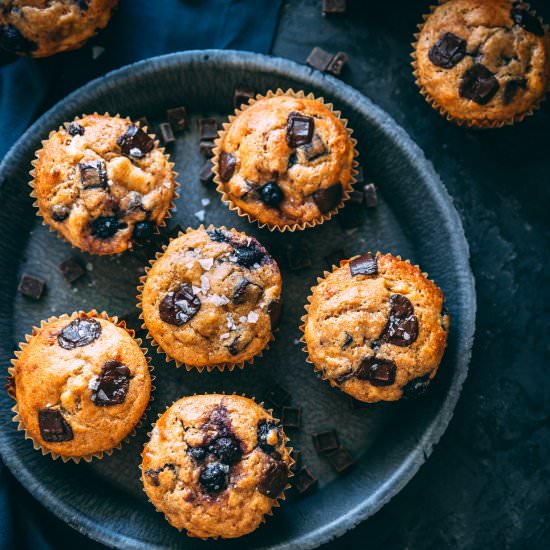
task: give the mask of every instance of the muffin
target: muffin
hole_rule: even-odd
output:
[[[103,255],[123,252],[137,242],[148,239],[163,224],[176,195],[175,175],[168,157],[151,136],[129,119],[115,116],[93,114],[78,118],[50,134],[37,155],[33,172],[33,194],[40,214],[48,225],[57,231],[74,246],[86,252]]]
[[[436,373],[445,349],[450,319],[444,305],[443,292],[415,266],[389,254],[369,254],[343,261],[313,287],[302,329],[309,359],[331,385],[363,402],[391,401],[422,394]]]
[[[0,8],[0,46],[11,53],[36,57],[46,57],[61,52],[79,48],[91,37],[108,24],[113,9],[117,4],[117,0],[4,0]]]
[[[147,361],[138,341],[133,338],[133,333],[105,314],[76,312],[71,315],[50,318],[32,331],[12,362],[9,382],[10,394],[16,401],[16,420],[38,448],[42,449],[43,454],[52,453],[53,457],[78,461],[82,458],[86,460],[108,453],[130,435],[140,420],[149,402],[151,389],[151,379]]]
[[[235,395],[214,395],[187,396],[174,403],[157,421],[142,454],[142,480],[146,494],[157,510],[163,513],[170,524],[180,530],[184,528],[189,536],[204,538],[236,538],[254,531],[271,511],[286,488],[292,462],[286,445],[286,437],[278,422],[264,408],[247,398]]]
[[[257,221],[261,227],[266,225],[272,230],[302,229],[321,223],[332,216],[349,196],[354,180],[354,141],[339,113],[332,110],[332,106],[310,95],[296,94],[291,90],[284,93],[280,90],[276,94],[270,93],[265,97],[258,96],[257,100],[236,113],[224,127],[216,144],[214,163],[215,180],[224,202],[251,221]]]
[[[550,41],[548,29],[530,10],[527,4],[510,0],[449,0],[434,8],[421,27],[415,46],[413,67],[416,79],[422,93],[431,104],[450,120],[473,127],[497,127],[521,120],[536,109],[544,97],[548,88],[550,72]]]
[[[143,278],[139,305],[148,334],[168,357],[189,368],[207,369],[240,366],[262,352],[272,338],[272,331],[277,325],[281,310],[281,277],[278,265],[257,240],[235,230],[202,226],[198,229],[190,230],[171,241]]]

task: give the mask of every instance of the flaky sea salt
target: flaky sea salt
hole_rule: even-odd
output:
[[[88,383],[88,388],[92,390],[96,390],[99,386],[99,378],[96,376],[95,376],[91,378]]]
[[[211,258],[208,258],[204,259],[199,259],[198,261],[201,266],[203,270],[208,271],[212,266],[214,262],[215,261]]]
[[[233,317],[231,313],[228,313],[227,316],[227,325],[229,329],[234,330],[237,328],[234,322],[234,321]]]
[[[247,322],[247,318],[246,316],[243,316],[239,317],[239,322],[241,323],[245,323]]]
[[[206,294],[210,288],[210,284],[207,276],[203,274],[200,278],[201,286],[201,290],[203,294]]]
[[[204,209],[196,212],[194,214],[197,218],[201,222],[205,220],[205,211]]]
[[[105,48],[101,46],[97,46],[97,45],[92,47],[92,59],[95,60],[101,56],[105,51]]]
[[[255,311],[250,311],[247,318],[248,323],[253,324],[254,324],[258,321],[259,317],[259,314]]]
[[[210,297],[212,298],[212,303],[217,306],[221,306],[225,305],[229,303],[229,299],[225,296],[217,295],[218,294],[214,294]]]
[[[224,333],[220,335],[220,340],[224,340],[230,337],[230,333]]]
[[[208,206],[210,203],[211,202],[209,198],[202,198],[201,201],[202,206]]]

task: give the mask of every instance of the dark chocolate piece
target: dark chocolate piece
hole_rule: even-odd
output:
[[[505,84],[503,94],[503,103],[508,106],[513,100],[520,89],[526,90],[527,84],[527,80],[524,78],[518,79],[508,80]]]
[[[91,398],[93,403],[98,406],[110,406],[123,403],[126,397],[129,387],[131,373],[128,367],[115,360],[107,360],[103,366],[101,374],[97,380],[96,387],[92,390],[92,394]]]
[[[24,37],[18,29],[12,25],[2,25],[0,28],[0,47],[11,53],[28,54],[36,50],[38,46],[36,43]]]
[[[200,153],[204,156],[208,158],[212,157],[213,155],[213,150],[215,146],[214,142],[213,141],[203,140],[204,141],[200,141],[199,146]]]
[[[188,125],[188,118],[186,109],[182,106],[166,110],[166,116],[168,121],[171,125],[175,133],[179,133],[187,129]]]
[[[216,462],[214,462],[209,464],[204,468],[199,477],[199,482],[206,491],[211,492],[219,492],[225,489],[228,485],[228,481],[229,466]]]
[[[218,121],[216,118],[200,119],[199,122],[199,136],[201,141],[206,140],[215,140],[218,135]]]
[[[340,51],[333,57],[325,71],[335,76],[340,76],[343,69],[349,59],[348,55],[344,52]]]
[[[281,413],[281,422],[284,427],[293,428],[299,428],[301,425],[302,412],[302,408],[300,407],[283,406]]]
[[[40,433],[43,440],[47,442],[64,442],[72,440],[74,437],[72,429],[70,425],[65,419],[60,410],[47,408],[38,411],[38,420]]]
[[[258,491],[262,494],[271,498],[275,498],[282,493],[288,481],[288,468],[285,462],[281,460],[270,460],[258,484]]]
[[[326,155],[328,152],[324,143],[318,134],[314,133],[313,137],[310,143],[307,144],[300,147],[304,154],[304,158],[309,162]]]
[[[57,337],[58,344],[63,348],[67,350],[72,350],[78,347],[82,347],[90,344],[96,340],[101,336],[102,330],[101,324],[96,319],[82,318],[77,318],[64,327],[59,333]]]
[[[376,256],[369,252],[369,253],[354,259],[349,264],[351,276],[366,275],[378,275],[378,262]]]
[[[365,200],[365,206],[368,208],[375,208],[378,204],[378,200],[376,186],[372,183],[364,185],[363,190]]]
[[[312,195],[313,200],[322,214],[324,214],[337,207],[341,201],[343,193],[342,185],[339,182],[327,188],[322,188],[314,192]]]
[[[262,287],[244,277],[237,283],[232,294],[232,302],[236,304],[242,304],[247,303],[253,305],[258,302],[263,292]]]
[[[390,298],[390,311],[388,321],[379,338],[381,340],[397,346],[405,347],[410,345],[415,342],[418,336],[418,321],[414,313],[414,309],[409,299],[402,295],[398,294],[393,294]]]
[[[308,250],[302,245],[298,243],[297,244],[289,245],[286,250],[286,257],[288,266],[291,271],[298,271],[309,268],[312,265],[310,255],[309,257]]]
[[[108,177],[105,162],[101,160],[94,160],[81,163],[78,163],[81,184],[84,189],[97,188],[106,188],[108,184]]]
[[[286,127],[286,140],[289,147],[293,148],[310,143],[312,139],[314,130],[314,118],[295,111],[293,111],[288,115]]]
[[[340,13],[345,13],[347,8],[347,0],[323,0],[322,11],[323,15],[329,14]]]
[[[440,37],[430,49],[428,53],[428,56],[431,62],[437,66],[446,69],[450,69],[459,63],[466,55],[466,48],[467,44],[465,40],[458,36],[450,32],[446,32]]]
[[[212,230],[207,230],[207,233],[212,241],[226,243],[232,246],[234,250],[233,254],[230,259],[243,267],[250,268],[257,264],[261,264],[271,260],[271,258],[265,249],[259,244],[257,240],[252,238],[242,239],[232,233],[217,228]]]
[[[120,222],[116,216],[101,216],[91,222],[91,235],[99,239],[106,239],[110,238],[115,235],[118,230],[126,227],[126,225]]]
[[[355,463],[353,458],[350,452],[346,449],[340,446],[339,448],[327,454],[327,459],[333,468],[339,473],[341,473],[349,469]]]
[[[127,128],[126,132],[117,138],[117,144],[120,146],[122,154],[129,157],[138,159],[142,158],[154,148],[154,141],[138,126],[131,124]]]
[[[167,293],[159,305],[159,314],[162,321],[173,325],[180,326],[186,323],[194,317],[201,307],[201,301],[193,292],[192,286],[187,283],[181,285],[177,291]]]
[[[230,465],[235,464],[242,458],[242,450],[240,442],[234,436],[222,436],[213,440],[208,447],[208,452],[214,455],[224,464]]]
[[[522,28],[527,31],[538,36],[544,36],[544,28],[541,22],[537,16],[533,15],[525,8],[524,8],[518,3],[512,7],[510,15],[513,21]]]
[[[313,443],[316,451],[320,454],[324,454],[337,449],[339,445],[336,433],[334,430],[328,430],[323,432],[319,432],[312,435]]]
[[[499,83],[494,74],[482,64],[476,63],[465,72],[459,86],[459,92],[460,96],[473,101],[481,105],[485,105],[492,99],[499,89]]]
[[[213,163],[209,158],[204,164],[201,169],[199,173],[199,179],[203,184],[207,184],[213,182]]]
[[[362,360],[362,361],[354,375],[359,379],[368,381],[374,386],[391,386],[395,381],[397,368],[395,362],[389,359],[378,358],[373,355]]]
[[[234,94],[234,105],[235,109],[239,109],[243,104],[247,105],[250,98],[254,98],[255,94],[253,89],[247,88],[236,88]]]
[[[65,220],[70,214],[70,209],[64,205],[56,204],[51,207],[51,214],[54,221],[61,222]]]
[[[275,407],[279,408],[289,402],[291,397],[290,393],[284,388],[274,382],[271,382],[270,386],[266,393],[265,398],[267,402]]]
[[[43,293],[45,288],[45,284],[44,280],[38,278],[28,274],[24,273],[21,278],[17,290],[18,292],[27,297],[34,300],[39,300]]]
[[[273,330],[278,327],[280,322],[282,311],[282,302],[277,300],[272,300],[268,307],[268,313],[270,317],[271,327],[272,331]]]
[[[73,283],[85,274],[85,270],[79,262],[73,258],[68,258],[68,259],[59,264],[58,267],[62,274],[65,280],[69,283]]]
[[[230,153],[221,153],[219,157],[219,164],[218,166],[220,179],[224,182],[226,182],[230,180],[235,170],[237,162],[237,158]]]
[[[79,124],[75,122],[71,122],[71,123],[67,125],[66,129],[68,134],[74,137],[74,136],[79,135],[84,135],[85,131],[84,127],[83,127]]]
[[[284,194],[283,192],[277,183],[273,181],[274,182],[269,182],[259,188],[258,193],[261,200],[266,204],[274,208],[278,207],[284,198]]]
[[[345,207],[339,215],[338,219],[341,226],[344,230],[356,228],[361,226],[365,218],[364,199],[364,193],[355,190],[351,192],[349,199],[346,203]]]
[[[416,378],[408,382],[403,388],[403,398],[407,399],[414,398],[420,396],[425,393],[430,383],[431,379],[429,374],[427,374]]]
[[[145,221],[136,222],[133,229],[132,238],[137,241],[140,242],[146,241],[152,237],[154,233],[155,225],[153,221],[147,220],[143,220]]]
[[[176,139],[171,124],[168,122],[164,122],[159,124],[159,131],[161,143],[166,147],[170,147],[175,143]]]
[[[148,117],[141,117],[137,119],[137,122],[139,122],[140,128],[151,128],[151,126],[147,118]]]
[[[311,52],[306,60],[306,64],[310,66],[323,72],[326,70],[333,58],[332,54],[319,47],[315,47]]]
[[[311,488],[317,484],[318,480],[307,466],[303,466],[303,467],[299,469],[291,480],[293,486],[295,487],[299,494],[303,494]]]

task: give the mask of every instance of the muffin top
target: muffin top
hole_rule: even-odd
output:
[[[115,448],[132,430],[140,420],[149,401],[151,382],[147,361],[139,345],[126,330],[103,317],[82,313],[73,313],[70,317],[52,318],[35,330],[14,363],[11,383],[21,420],[29,436],[43,448],[66,457],[83,457]]]
[[[112,9],[116,6],[118,0],[2,0],[0,8],[0,46],[12,53],[37,57],[49,56],[59,52],[75,49],[79,47],[99,30],[106,26],[110,18]]]
[[[261,99],[237,115],[223,134],[218,146],[217,171],[221,186],[230,201],[259,222],[280,228],[320,220],[338,207],[351,187],[354,146],[348,131],[337,115],[321,102],[315,99],[284,96],[276,96]]]
[[[238,364],[248,360],[262,351],[268,343],[280,315],[281,277],[277,264],[257,240],[237,231],[211,227],[207,229],[201,228],[183,234],[171,241],[164,253],[152,266],[146,277],[142,294],[143,319],[150,334],[167,355],[186,365],[201,368],[229,364]]]
[[[286,488],[291,462],[283,430],[268,412],[252,400],[235,395],[196,395],[178,400],[159,418],[143,451],[142,478],[146,493],[153,505],[165,515],[170,524],[179,529],[186,529],[189,535],[204,538],[215,537],[232,538],[242,536],[255,530]]]
[[[468,121],[482,120],[495,121],[508,121],[517,116],[528,113],[543,97],[548,87],[550,68],[549,52],[550,42],[548,33],[538,18],[530,12],[526,4],[509,0],[450,0],[436,8],[426,21],[419,35],[416,49],[417,65],[417,77],[420,85],[453,119]]]
[[[175,194],[176,183],[169,159],[150,137],[129,119],[95,114],[85,116],[50,134],[48,140],[44,142],[35,165],[34,190],[39,210],[45,221],[76,247],[93,254],[111,254],[123,252],[135,242],[150,237],[167,214]]]
[[[443,307],[444,297],[442,291],[422,274],[419,268],[389,254],[369,254],[341,262],[341,266],[325,277],[313,290],[303,329],[309,358],[331,383],[361,401],[371,402],[411,397],[422,392],[436,372],[445,348],[449,323],[448,311]]]

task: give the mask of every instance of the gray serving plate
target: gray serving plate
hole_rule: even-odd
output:
[[[116,71],[79,89],[42,116],[19,140],[0,164],[0,224],[2,235],[0,242],[0,353],[6,368],[15,346],[41,319],[73,310],[94,308],[127,318],[131,326],[137,326],[134,291],[146,260],[154,254],[154,245],[117,257],[93,257],[80,254],[40,225],[28,194],[28,173],[33,154],[50,130],[78,114],[95,111],[147,117],[155,125],[162,121],[165,109],[184,104],[193,115],[191,131],[179,136],[173,154],[182,185],[177,210],[169,225],[198,226],[197,212],[205,210],[206,223],[232,226],[256,236],[277,258],[284,258],[287,245],[306,246],[312,266],[296,273],[282,260],[285,308],[281,328],[270,350],[253,366],[237,372],[189,373],[166,362],[151,349],[158,387],[146,424],[123,449],[100,461],[77,465],[53,460],[36,452],[11,420],[11,400],[4,391],[0,396],[0,449],[2,458],[21,483],[43,504],[76,529],[105,544],[125,548],[291,548],[313,548],[346,531],[378,510],[412,478],[431,452],[449,423],[467,372],[473,338],[476,304],[467,244],[458,215],[447,192],[423,153],[388,115],[355,90],[333,78],[287,60],[234,51],[193,51],[150,59]],[[291,392],[291,403],[303,406],[303,428],[288,431],[294,445],[302,451],[303,460],[319,478],[318,490],[300,497],[292,493],[261,529],[241,540],[204,542],[189,538],[169,526],[147,501],[140,487],[138,464],[150,422],[175,399],[196,392],[231,391],[264,397],[274,380]],[[365,175],[379,185],[379,208],[366,212],[361,228],[345,232],[337,219],[303,232],[281,234],[257,229],[221,204],[213,187],[200,184],[197,173],[203,162],[198,149],[197,120],[209,114],[223,118],[232,110],[233,90],[238,86],[249,86],[260,92],[281,87],[314,92],[333,102],[354,129]],[[440,372],[428,393],[415,401],[381,404],[352,408],[350,399],[315,376],[297,341],[299,321],[310,287],[328,265],[325,257],[340,249],[346,256],[370,250],[390,251],[417,262],[444,289],[452,319],[448,346]],[[310,434],[330,427],[337,430],[341,444],[350,449],[358,463],[345,475],[336,475],[326,461],[315,454]],[[20,273],[28,272],[46,279],[48,293],[38,302],[29,301],[15,292]],[[71,287],[63,279],[56,265],[73,255],[89,267],[85,276]]]

